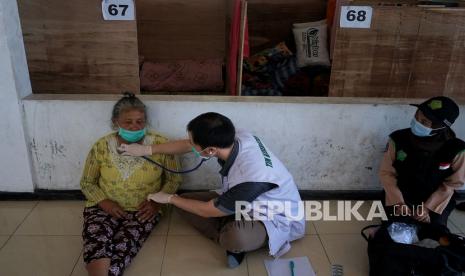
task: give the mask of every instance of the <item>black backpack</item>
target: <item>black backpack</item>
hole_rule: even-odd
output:
[[[451,233],[447,227],[440,225],[427,224],[415,222],[419,229],[418,236],[420,240],[427,238],[438,241],[440,237],[444,237],[449,240],[449,246],[443,246],[441,245],[435,248],[427,248],[414,245],[397,243],[392,240],[387,229],[392,222],[391,220],[380,225],[371,225],[362,229],[361,234],[368,243],[368,252],[370,272],[370,276],[405,276],[409,275],[416,276],[461,276],[465,269],[465,237],[457,235]],[[377,229],[373,236],[369,237],[366,233],[369,229]]]

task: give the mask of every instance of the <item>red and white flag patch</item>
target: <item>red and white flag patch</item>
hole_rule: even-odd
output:
[[[450,168],[451,164],[452,163],[440,163],[439,165],[439,169],[442,170],[446,170]]]

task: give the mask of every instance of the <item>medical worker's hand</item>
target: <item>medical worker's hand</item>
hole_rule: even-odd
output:
[[[134,156],[147,156],[152,155],[152,146],[150,145],[142,145],[135,143],[131,144],[122,144],[118,147],[118,151],[123,155]]]
[[[138,212],[136,213],[136,217],[137,217],[139,221],[144,222],[151,220],[158,214],[161,206],[160,204],[152,201],[146,200],[140,204],[138,208]]]
[[[170,194],[163,192],[157,192],[159,193],[149,194],[147,198],[149,200],[150,200],[163,204],[169,204],[173,196],[175,196],[175,194]]]
[[[99,207],[107,213],[116,218],[122,219],[127,217],[127,214],[121,206],[117,203],[111,200],[107,199],[100,201],[98,204]]]

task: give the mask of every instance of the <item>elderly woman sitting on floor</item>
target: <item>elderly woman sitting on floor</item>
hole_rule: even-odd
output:
[[[147,114],[145,105],[132,94],[126,93],[115,105],[112,114],[113,127],[118,130],[99,139],[92,147],[86,161],[81,181],[81,188],[87,200],[84,212],[84,225],[83,229],[84,251],[83,255],[89,275],[121,275],[125,269],[136,255],[160,218],[160,205],[152,201],[146,200],[148,194],[160,191],[168,193],[175,193],[181,181],[179,176],[163,171],[141,158],[120,155],[117,149],[121,143],[155,144],[164,143],[168,140],[157,133],[146,130],[146,122]],[[153,154],[151,158],[169,168],[177,169],[177,160],[171,155]]]

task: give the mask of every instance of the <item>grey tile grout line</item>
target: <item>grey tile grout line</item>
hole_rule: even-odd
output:
[[[331,260],[327,251],[324,243],[323,242],[317,227],[315,223],[312,222],[313,225],[317,236],[319,241],[322,246],[328,261],[330,265],[329,270],[331,269],[331,264],[332,264]]]
[[[39,201],[36,202],[36,203],[31,209],[25,216],[21,222],[18,225],[15,229],[9,236],[8,238],[0,248],[0,250],[2,250],[14,235],[17,231],[19,228],[29,216],[32,212],[37,206],[39,203]]]
[[[12,234],[9,235],[5,235],[3,236],[8,236],[8,237],[2,245],[1,247],[0,245],[0,252],[7,243],[10,239],[12,235]]]
[[[248,259],[248,255],[247,257],[248,252],[247,251],[245,259],[246,263],[247,275],[250,276],[249,268]]]
[[[324,244],[320,236],[320,234],[316,225],[314,222],[311,222],[311,225],[313,225],[313,227],[316,233],[316,237],[317,235],[319,242],[320,240],[320,243],[323,248],[325,254],[330,265],[331,267],[331,261],[327,252]],[[307,256],[309,258],[310,264],[311,262],[310,258],[311,257]]]
[[[69,275],[69,276],[73,276],[72,275],[74,272],[79,261],[80,257],[83,253],[84,249],[83,248],[80,252],[80,254],[79,254],[75,263]]]
[[[81,235],[79,234],[17,234],[14,236],[19,237],[81,237]]]
[[[310,220],[310,222],[309,220],[311,227],[312,225],[312,229],[315,231],[315,235],[319,235],[316,224],[315,222]],[[310,234],[312,233],[308,234],[308,235],[312,235]]]
[[[168,231],[166,236],[166,240],[163,257],[162,259],[162,263],[160,271],[160,276],[162,276],[164,259],[165,257],[166,249],[168,241],[168,237],[173,236],[197,236],[199,235],[185,234],[179,234],[169,235],[170,231],[172,219],[172,213],[175,211],[173,207],[172,209],[171,207],[170,220],[168,227]],[[249,271],[248,259],[248,255],[246,253],[245,261],[246,263],[247,275],[250,276]]]
[[[319,232],[315,222],[311,222],[311,226],[312,224],[314,229],[316,233],[316,235],[320,236],[319,235],[320,233]]]
[[[337,235],[345,236],[350,235],[360,236],[362,238],[361,234],[359,233],[352,233],[354,232],[350,233],[347,232],[343,233],[322,233],[318,235],[326,235],[330,236]]]
[[[322,246],[328,261],[330,266],[329,267],[328,269],[330,272],[331,268],[332,262],[330,258],[326,249],[326,247],[322,240],[321,236],[319,234],[317,235],[320,242]]]
[[[163,266],[165,258],[166,251],[168,240],[169,235],[171,226],[172,218],[172,216],[173,208],[170,208],[169,216],[169,220],[168,227],[165,237],[165,244],[164,246],[162,260],[160,270],[160,276],[162,276],[163,270]]]
[[[170,231],[171,227],[172,219],[173,215],[172,214],[174,210],[173,206],[172,208],[171,206],[169,213],[169,219],[168,228],[166,234],[166,236],[169,236]]]

